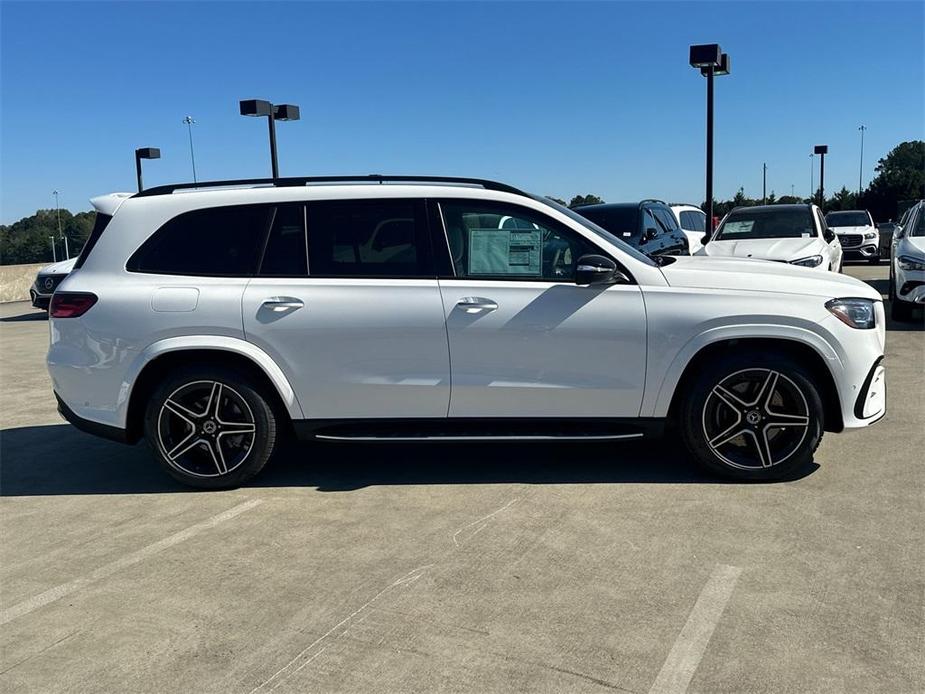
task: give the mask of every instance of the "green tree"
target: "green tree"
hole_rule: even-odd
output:
[[[593,194],[589,194],[587,195],[577,195],[572,198],[569,203],[569,207],[575,207],[579,205],[601,204],[605,201],[601,198]]]
[[[562,205],[566,205],[566,202],[562,199],[552,196],[545,196],[546,198]]]
[[[95,217],[95,212],[82,212],[75,215],[65,209],[60,209],[60,235],[58,229],[58,215],[54,209],[43,209],[10,225],[0,225],[0,264],[19,264],[52,261],[51,236],[55,241],[58,259],[64,259],[64,245],[60,238],[63,234],[68,240],[68,246],[71,256],[78,254],[92,229]]]
[[[876,220],[897,218],[898,202],[925,198],[925,141],[916,140],[901,143],[895,147],[884,157],[879,160],[875,170],[877,174],[861,197],[860,202],[862,207],[870,210]]]

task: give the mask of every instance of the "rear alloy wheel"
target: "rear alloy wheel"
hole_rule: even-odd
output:
[[[221,488],[238,486],[259,472],[272,454],[276,438],[275,417],[267,400],[243,375],[221,369],[193,369],[186,375],[178,374],[156,390],[148,405],[145,422],[145,435],[161,465],[175,478],[188,485],[205,488]]]
[[[776,479],[788,476],[809,463],[822,435],[822,408],[819,396],[811,380],[797,365],[779,357],[751,359],[744,355],[721,367],[708,367],[695,384],[695,395],[687,401],[683,431],[689,447],[699,461],[711,470],[731,477],[743,479]]]

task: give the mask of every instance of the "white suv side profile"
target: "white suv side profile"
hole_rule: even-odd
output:
[[[669,425],[679,432],[695,460],[715,472],[742,479],[780,479],[809,464],[824,432],[869,425],[884,416],[884,310],[879,292],[852,278],[769,262],[693,257],[650,258],[564,206],[495,182],[474,179],[369,176],[301,178],[161,186],[127,198],[106,196],[93,200],[109,223],[97,224],[76,266],[55,292],[50,311],[49,369],[62,415],[80,429],[129,443],[145,437],[165,471],[187,484],[211,488],[240,485],[262,469],[283,433],[335,441],[484,440],[625,440],[658,435]]]

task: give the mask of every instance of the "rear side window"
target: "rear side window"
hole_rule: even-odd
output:
[[[272,205],[219,207],[190,211],[168,221],[139,248],[128,261],[127,269],[134,272],[202,276],[250,276],[255,272],[259,249],[273,210]]]
[[[260,271],[261,276],[305,277],[308,273],[307,254],[307,243],[305,231],[305,206],[300,204],[278,206],[275,212]]]
[[[112,216],[97,212],[92,230],[85,243],[74,266],[75,270],[82,266],[105,229],[111,220]]]
[[[639,215],[639,209],[635,206],[623,206],[619,207],[600,207],[578,208],[574,211],[602,227],[615,236],[621,239],[638,237],[640,232]]]
[[[307,207],[309,274],[313,277],[341,277],[372,278],[394,277],[413,278],[435,277],[435,273],[430,261],[423,200],[384,199],[380,200],[345,200],[310,202]]]
[[[661,227],[666,234],[679,229],[676,219],[670,209],[662,207],[653,207],[652,210]]]
[[[680,214],[681,227],[685,230],[703,232],[705,231],[705,214],[694,211],[681,211]]]

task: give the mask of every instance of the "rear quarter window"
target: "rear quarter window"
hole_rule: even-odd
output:
[[[254,274],[259,253],[259,246],[268,226],[273,207],[265,205],[253,206],[233,206],[202,209],[183,213],[165,223],[132,255],[125,267],[131,272],[201,276],[250,276]]]

